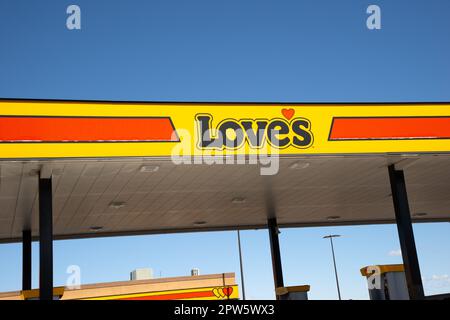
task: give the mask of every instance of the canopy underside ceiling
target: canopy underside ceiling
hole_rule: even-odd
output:
[[[71,160],[0,162],[0,242],[19,241],[23,230],[31,228],[34,237],[38,235],[38,172],[44,167],[53,174],[53,214],[55,239],[134,234],[264,227],[269,217],[275,216],[280,226],[296,226],[381,223],[394,222],[394,215],[387,166],[392,163],[405,170],[407,187],[413,219],[417,221],[450,221],[450,157],[446,155],[424,155],[405,158],[380,156],[322,157],[318,156],[301,158],[281,157],[279,173],[272,176],[262,176],[258,165],[228,164],[217,165],[195,164],[176,165],[167,159]]]

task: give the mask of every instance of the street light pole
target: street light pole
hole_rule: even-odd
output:
[[[239,253],[240,266],[241,280],[243,300],[246,300],[245,292],[244,277],[243,265],[242,254],[241,245],[240,232],[241,231],[237,230],[238,243]]]
[[[340,237],[340,235],[330,235],[322,237],[325,238],[329,238],[330,240],[331,247],[333,260],[335,275],[337,289],[339,300],[341,300],[341,296],[339,282],[337,270],[335,256],[333,242],[333,238],[336,237]]]

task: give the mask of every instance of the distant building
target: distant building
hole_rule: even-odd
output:
[[[217,300],[238,299],[239,295],[234,273],[222,273],[217,274],[176,277],[126,281],[83,285],[78,289],[70,289],[62,287],[58,287],[54,288],[54,299],[61,300]],[[39,295],[39,289],[12,292],[0,293],[0,300],[27,300],[38,299]],[[137,269],[131,272],[131,277],[151,276],[151,269]]]
[[[149,268],[140,268],[133,270],[130,274],[130,280],[149,280],[153,278],[153,270]]]

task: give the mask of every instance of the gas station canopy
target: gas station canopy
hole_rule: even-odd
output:
[[[268,218],[276,218],[280,227],[396,223],[387,167],[392,164],[404,171],[413,221],[450,221],[450,200],[447,193],[450,188],[450,104],[373,105],[361,104],[316,105],[306,104],[227,104],[139,103],[3,100],[0,106],[0,242],[22,241],[22,230],[31,230],[34,238],[39,234],[38,177],[52,178],[53,215],[53,235],[57,239],[189,231],[266,228]],[[273,165],[276,170],[265,174],[263,169]]]
[[[2,242],[20,241],[22,230],[31,228],[33,235],[38,235],[38,181],[37,172],[42,165],[52,166],[53,176],[53,217],[55,238],[72,238],[111,235],[156,233],[180,231],[265,227],[268,216],[272,215],[266,203],[272,200],[279,226],[301,226],[395,222],[386,165],[391,162],[409,164],[405,169],[413,221],[450,221],[450,200],[447,193],[450,188],[450,162],[448,156],[427,156],[400,159],[383,156],[357,157],[329,157],[281,158],[279,173],[273,176],[261,176],[257,165],[177,165],[165,160],[84,161],[1,162],[0,208],[0,236]]]

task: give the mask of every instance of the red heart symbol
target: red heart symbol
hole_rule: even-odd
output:
[[[289,120],[294,116],[295,112],[295,110],[291,108],[288,109],[284,108],[286,109],[282,109],[282,111],[281,111],[284,117]]]
[[[233,288],[231,287],[224,287],[222,290],[224,294],[228,297],[230,297],[233,292]]]

